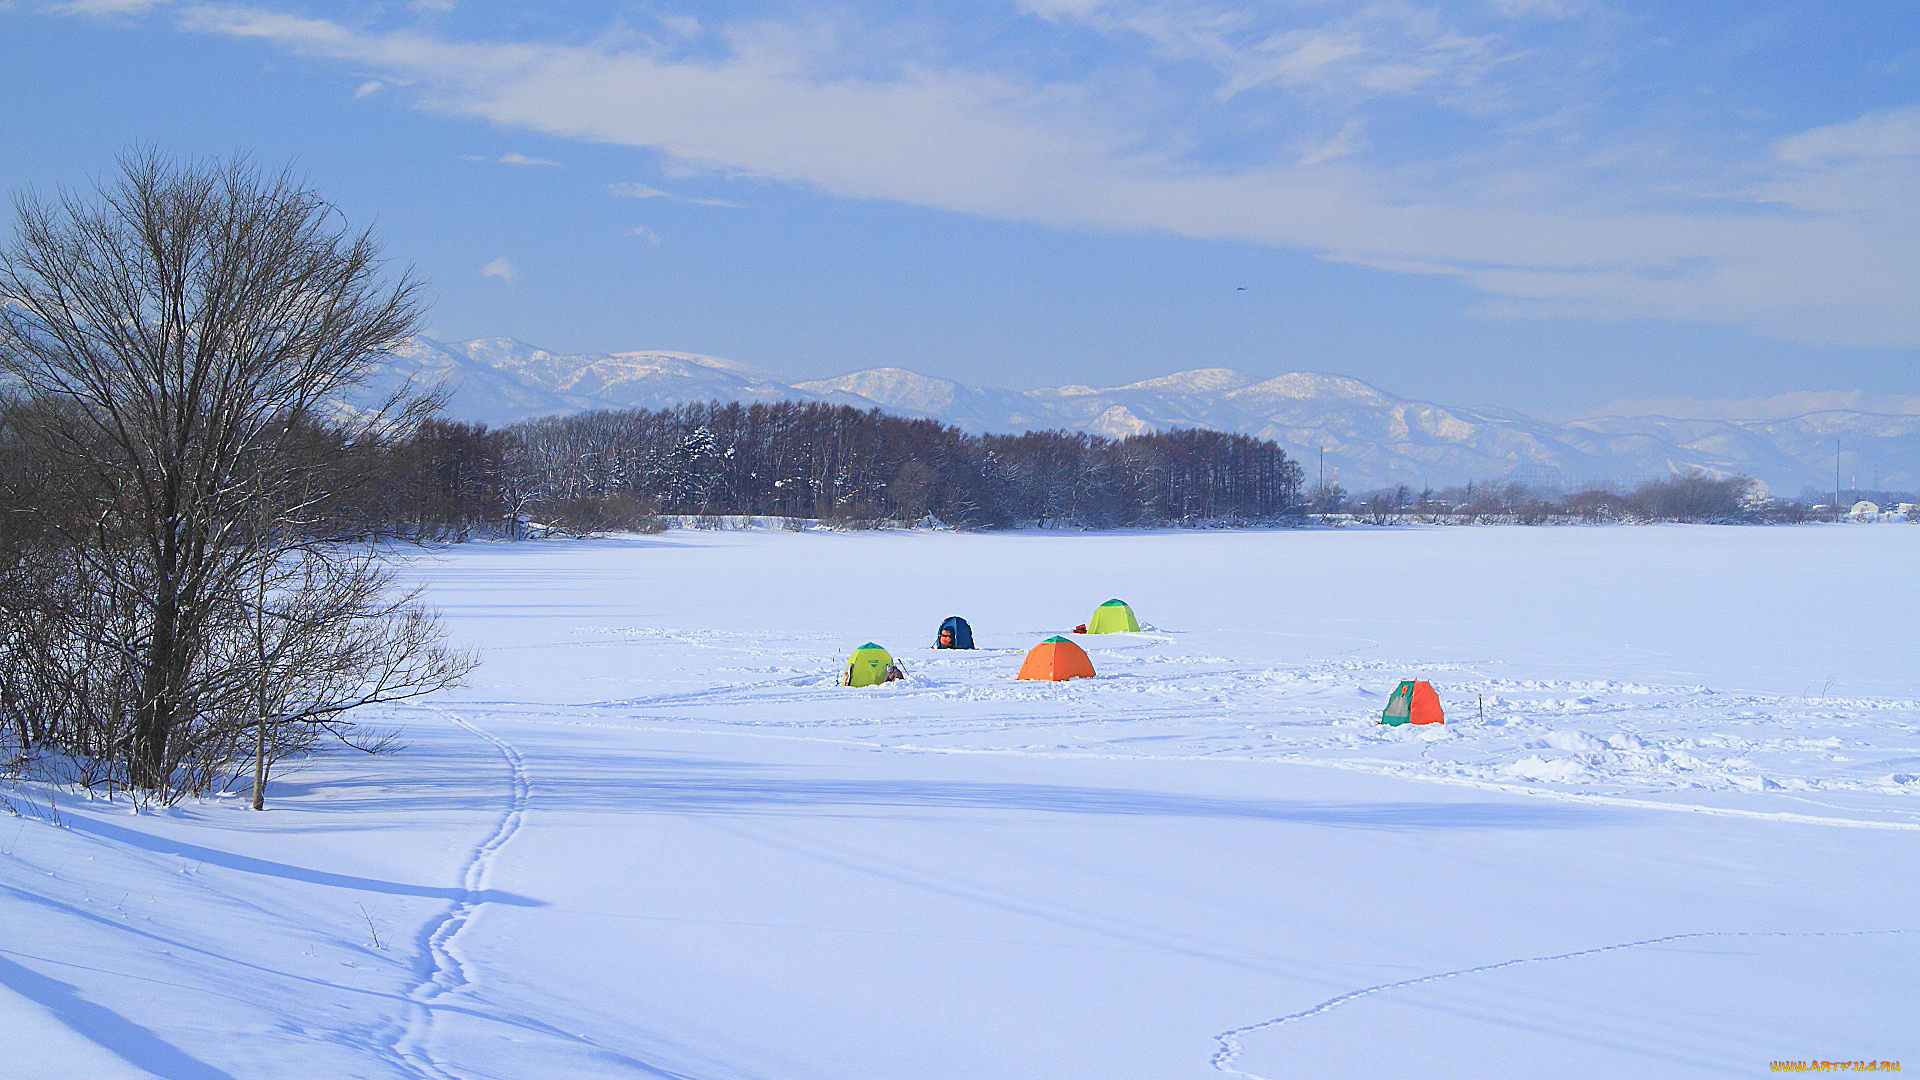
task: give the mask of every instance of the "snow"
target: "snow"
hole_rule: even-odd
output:
[[[1920,1059],[1909,1011],[1920,936],[1912,901],[1920,826],[1920,711],[1912,700],[1910,595],[1920,531],[1829,527],[1448,528],[1013,534],[716,532],[461,546],[426,553],[413,567],[457,639],[486,651],[470,687],[368,718],[401,729],[405,751],[382,759],[332,752],[281,770],[259,815],[237,795],[158,809],[15,784],[5,792],[24,817],[0,819],[0,1040],[9,1076],[826,1078],[1448,1076],[1752,1076],[1774,1060]],[[1100,678],[1047,685],[1012,680],[1024,650],[1116,596],[1134,605],[1144,631],[1083,638]],[[1431,678],[1449,713],[1445,727],[1381,727],[1377,713],[1399,679]],[[903,683],[853,690],[834,685],[838,658],[868,639],[890,648],[909,673]],[[982,649],[960,654],[926,647],[946,615],[966,615]]]

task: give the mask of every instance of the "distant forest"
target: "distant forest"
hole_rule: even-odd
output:
[[[527,519],[572,530],[643,527],[658,515],[746,515],[813,520],[846,526],[930,521],[965,529],[1060,524],[1099,527],[1186,522],[1270,522],[1302,513],[1302,470],[1276,443],[1245,435],[1193,429],[1113,439],[1062,431],[976,436],[937,422],[826,404],[781,402],[748,405],[704,403],[659,410],[605,411],[539,419],[498,430],[442,419],[424,424],[395,464],[392,513],[410,513],[418,532],[461,534],[494,521]]]
[[[1274,441],[1198,428],[1113,439],[1066,430],[977,436],[939,422],[819,403],[706,403],[657,410],[605,411],[538,419],[501,429],[443,419],[426,421],[387,464],[384,497],[366,513],[412,535],[450,538],[529,525],[572,532],[663,527],[662,516],[705,519],[739,515],[814,521],[847,529],[922,522],[960,528],[1220,525],[1324,521],[1468,523],[1806,520],[1809,507],[1757,498],[1747,477],[1716,478],[1697,473],[1639,484],[1631,490],[1548,491],[1496,480],[1437,491],[1400,487],[1353,496],[1335,485],[1306,486],[1301,467]]]
[[[325,497],[312,504],[327,520],[326,534],[456,540],[470,536],[665,528],[670,517],[700,525],[739,515],[854,529],[920,523],[963,529],[1339,523],[1435,524],[1685,521],[1799,521],[1819,516],[1812,507],[1754,497],[1752,480],[1691,474],[1617,490],[1555,492],[1498,480],[1427,491],[1401,487],[1351,495],[1337,485],[1305,485],[1302,468],[1271,440],[1204,429],[1186,429],[1114,439],[1066,430],[977,436],[939,422],[821,403],[708,403],[657,410],[605,411],[538,419],[500,429],[438,417],[423,420],[400,436],[354,443],[318,426],[309,440]],[[28,403],[0,398],[0,491],[18,497],[47,483],[19,484],[33,469],[14,434]],[[14,523],[0,520],[0,541]]]

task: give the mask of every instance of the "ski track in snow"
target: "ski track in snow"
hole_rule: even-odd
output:
[[[455,725],[493,744],[505,760],[510,772],[508,809],[492,832],[471,851],[461,869],[461,887],[465,894],[436,919],[424,925],[416,936],[415,983],[405,995],[412,1003],[407,1022],[392,1044],[392,1056],[407,1070],[430,1080],[464,1080],[463,1076],[430,1053],[436,1003],[442,996],[472,985],[467,970],[455,942],[485,901],[482,896],[494,857],[522,826],[530,788],[524,761],[516,747],[457,716],[435,708]]]
[[[1252,1080],[1272,1080],[1261,1075],[1236,1068],[1233,1063],[1242,1053],[1241,1037],[1259,1031],[1309,1019],[1362,997],[1437,981],[1531,964],[1573,959],[1682,940],[1712,938],[1783,938],[1850,937],[1914,933],[1918,931],[1903,928],[1886,930],[1806,932],[1782,931],[1734,931],[1682,933],[1543,956],[1518,958],[1370,986],[1343,993],[1304,1010],[1222,1032],[1213,1038],[1220,1045],[1210,1060],[1217,1071]]]

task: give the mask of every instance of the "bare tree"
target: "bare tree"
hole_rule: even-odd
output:
[[[389,575],[366,550],[335,542],[367,532],[351,494],[390,442],[433,407],[432,401],[397,397],[381,409],[351,414],[333,403],[391,346],[417,329],[419,282],[406,273],[388,285],[371,235],[347,230],[334,209],[289,172],[266,175],[246,160],[184,164],[147,149],[123,156],[120,176],[87,198],[17,196],[17,236],[0,256],[0,367],[24,392],[17,437],[69,495],[29,506],[72,567],[76,588],[64,629],[109,658],[128,684],[123,716],[94,715],[95,728],[114,733],[108,755],[124,753],[127,783],[156,793],[201,789],[247,731],[264,756],[272,730],[345,730],[341,714],[354,706],[430,692],[459,679],[474,661],[445,647],[430,615],[407,598],[390,597]]]

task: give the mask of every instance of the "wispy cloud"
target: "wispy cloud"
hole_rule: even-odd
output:
[[[1050,226],[1149,230],[1304,247],[1330,258],[1401,272],[1448,274],[1490,296],[1479,311],[1491,317],[1561,316],[1703,320],[1811,343],[1920,344],[1920,197],[1895,205],[1917,175],[1909,146],[1910,109],[1870,114],[1782,139],[1765,154],[1714,161],[1695,146],[1656,147],[1637,132],[1601,139],[1550,82],[1564,68],[1483,26],[1462,29],[1433,11],[1398,3],[1327,4],[1317,22],[1260,22],[1243,7],[1160,7],[1141,0],[1050,0],[1027,7],[1061,32],[1139,41],[1146,52],[1126,71],[1044,72],[1009,62],[933,62],[909,49],[890,59],[844,44],[860,35],[760,23],[704,30],[725,46],[693,57],[631,35],[594,43],[459,41],[417,29],[383,32],[257,8],[203,4],[184,16],[188,27],[335,58],[418,83],[423,106],[550,135],[654,149],[683,170],[801,184],[841,197],[886,199]],[[1510,2],[1503,13],[1533,22],[1578,17],[1574,4]],[[1422,112],[1390,124],[1380,101],[1415,100]]]
[[[661,244],[661,239],[657,232],[645,225],[637,225],[628,230],[628,234],[645,240],[652,245],[657,246]]]
[[[667,191],[637,182],[617,182],[609,185],[609,192],[617,196],[641,199],[662,198],[697,205],[737,208],[743,208],[744,204],[726,199],[714,197],[684,197],[676,196]]]
[[[1866,114],[1852,121],[1812,129],[1779,141],[1774,152],[1780,160],[1799,165],[1815,165],[1843,159],[1909,159],[1920,157],[1920,106],[1909,106]]]
[[[529,156],[516,152],[509,152],[497,156],[486,154],[466,154],[463,159],[468,161],[501,164],[512,166],[533,166],[560,167],[559,162]]]
[[[502,256],[494,259],[479,269],[480,276],[487,278],[498,278],[511,286],[517,278],[517,269],[508,258]]]
[[[617,182],[608,186],[611,193],[619,196],[642,199],[651,198],[670,198],[669,193],[660,189],[636,182]]]
[[[1781,167],[1751,191],[1752,198],[1817,213],[1840,214],[1871,212],[1892,223],[1920,220],[1920,105],[1868,113],[1852,121],[1811,129],[1776,142],[1773,154]]]
[[[1298,13],[1296,25],[1285,25],[1228,0],[1169,3],[1164,0],[1093,0],[1089,2],[1046,2],[1026,5],[1037,14],[1057,22],[1071,22],[1108,36],[1129,35],[1151,43],[1162,57],[1199,62],[1215,72],[1214,98],[1225,101],[1259,87],[1310,91],[1349,103],[1383,95],[1452,94],[1481,81],[1516,50],[1500,48],[1492,37],[1456,30],[1432,7],[1400,2],[1330,3],[1319,7],[1317,20]]]
[[[384,84],[377,80],[370,80],[360,83],[353,94],[353,99],[358,100],[373,95],[384,88]]]
[[[1788,419],[1812,413],[1835,410],[1911,416],[1920,415],[1920,396],[1875,394],[1858,391],[1802,391],[1757,398],[1709,399],[1681,398],[1624,399],[1610,402],[1591,412],[1592,416],[1640,416],[1653,415],[1679,419],[1737,420]]]
[[[1534,17],[1557,19],[1571,18],[1587,13],[1593,5],[1569,0],[1491,0],[1492,6],[1500,13],[1511,18]]]
[[[170,0],[61,0],[48,6],[46,10],[54,14],[93,16],[121,16],[138,15],[166,4]]]
[[[1354,153],[1361,147],[1364,122],[1357,117],[1348,120],[1339,133],[1325,142],[1310,148],[1301,156],[1300,163],[1304,165],[1315,165]]]

